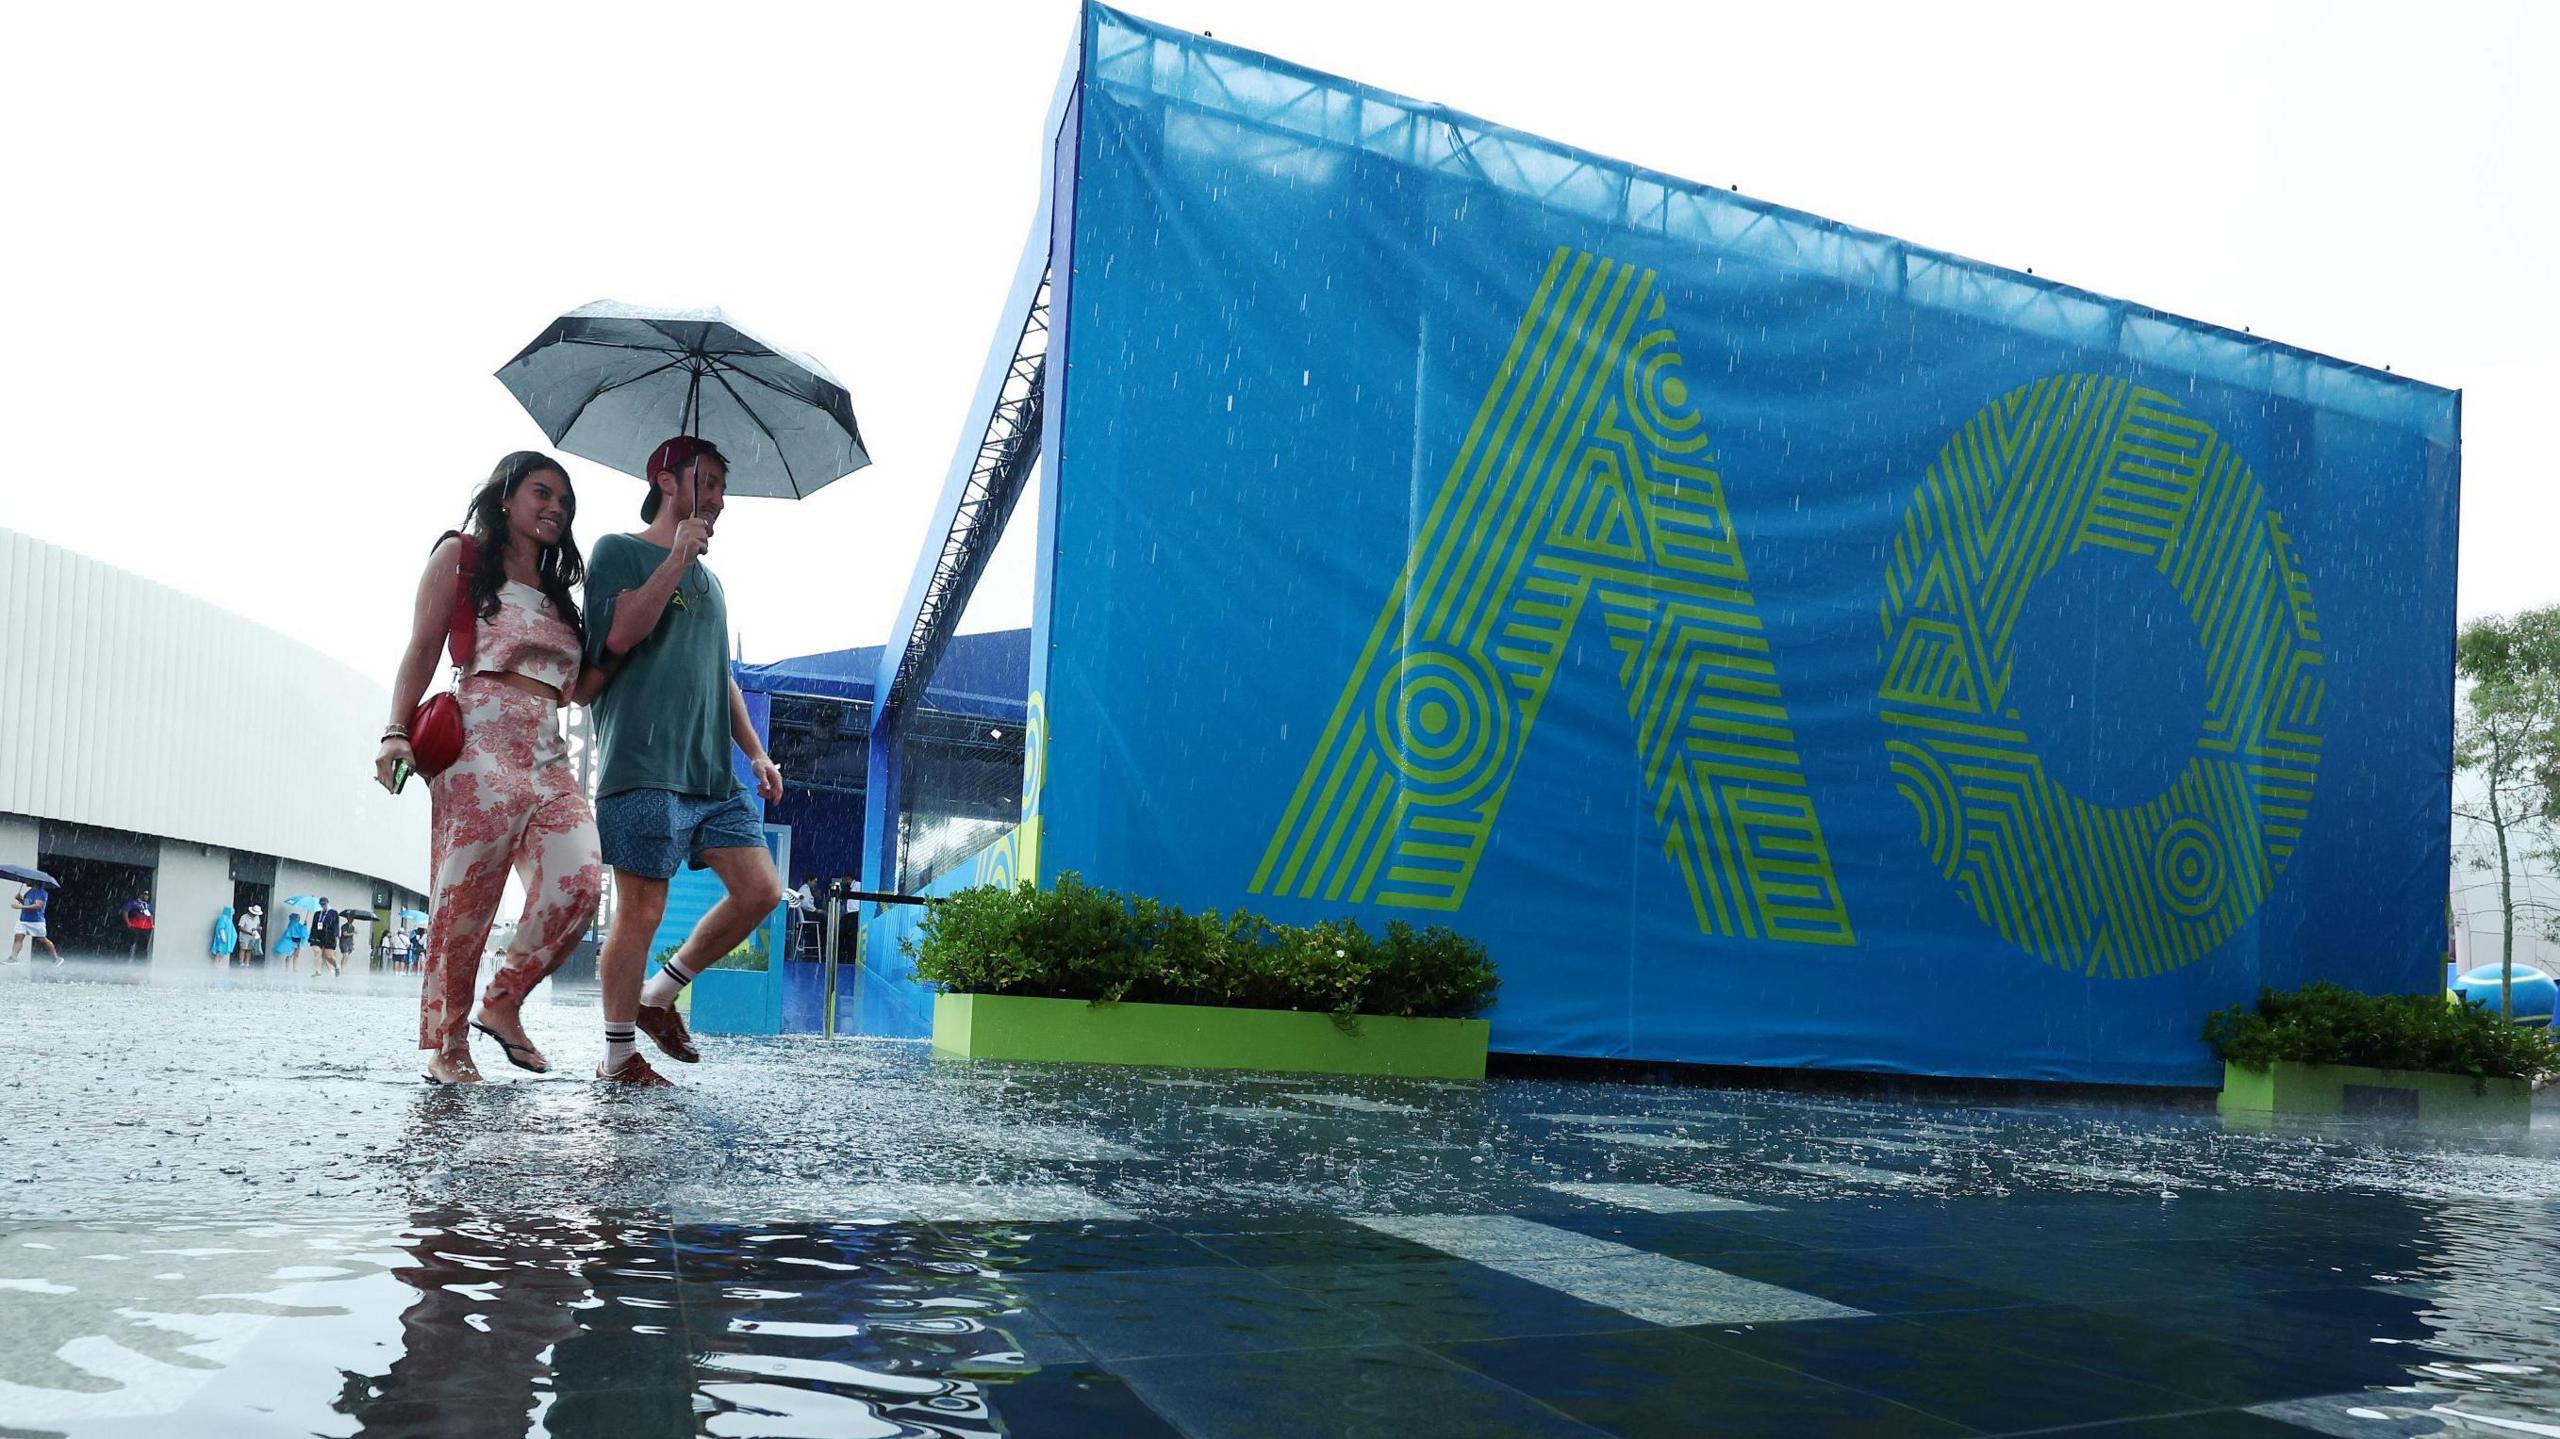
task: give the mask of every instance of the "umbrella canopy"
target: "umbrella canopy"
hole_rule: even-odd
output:
[[[286,908],[315,909],[319,907],[320,901],[316,896],[293,896],[282,902]]]
[[[24,884],[35,884],[55,888],[60,888],[60,882],[48,873],[34,867],[11,864],[0,864],[0,878]]]
[[[368,909],[345,908],[337,911],[342,919],[361,920],[368,922],[375,921],[378,917],[374,912]]]
[[[555,447],[634,474],[661,441],[678,434],[697,435],[718,445],[728,461],[727,494],[798,499],[870,462],[846,391],[818,361],[753,337],[716,309],[654,309],[601,300],[558,318],[496,374],[538,423]]]
[[[398,917],[398,922],[404,925],[420,925],[428,922],[429,917],[425,912],[413,909],[406,909],[399,912]]]

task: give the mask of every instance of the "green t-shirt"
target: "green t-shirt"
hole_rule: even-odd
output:
[[[700,798],[722,798],[742,788],[731,767],[730,676],[724,594],[716,577],[698,559],[688,570],[652,632],[633,648],[593,709],[600,752],[599,797],[637,789],[660,789]],[[671,551],[632,534],[609,534],[598,541],[588,566],[584,597],[588,662],[603,663],[618,598],[646,581]]]

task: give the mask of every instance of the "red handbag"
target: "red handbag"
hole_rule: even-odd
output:
[[[431,781],[458,760],[463,738],[462,716],[457,694],[452,689],[426,698],[413,712],[408,727],[413,767]],[[464,535],[460,540],[453,609],[448,631],[448,651],[454,664],[456,687],[476,652],[476,615],[470,600],[468,577],[477,562],[474,538]]]

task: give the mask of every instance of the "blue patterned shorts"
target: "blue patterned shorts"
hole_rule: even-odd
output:
[[[595,804],[602,859],[613,869],[656,879],[669,879],[689,858],[692,869],[704,869],[703,851],[724,848],[765,848],[764,832],[745,791],[738,790],[723,798],[703,798],[654,789],[635,789],[606,796]]]

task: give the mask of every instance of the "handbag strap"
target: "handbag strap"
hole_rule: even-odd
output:
[[[466,534],[458,536],[460,542],[455,580],[455,598],[448,629],[448,651],[457,671],[467,670],[476,654],[476,611],[471,602],[469,578],[477,563],[477,547],[474,538]]]

